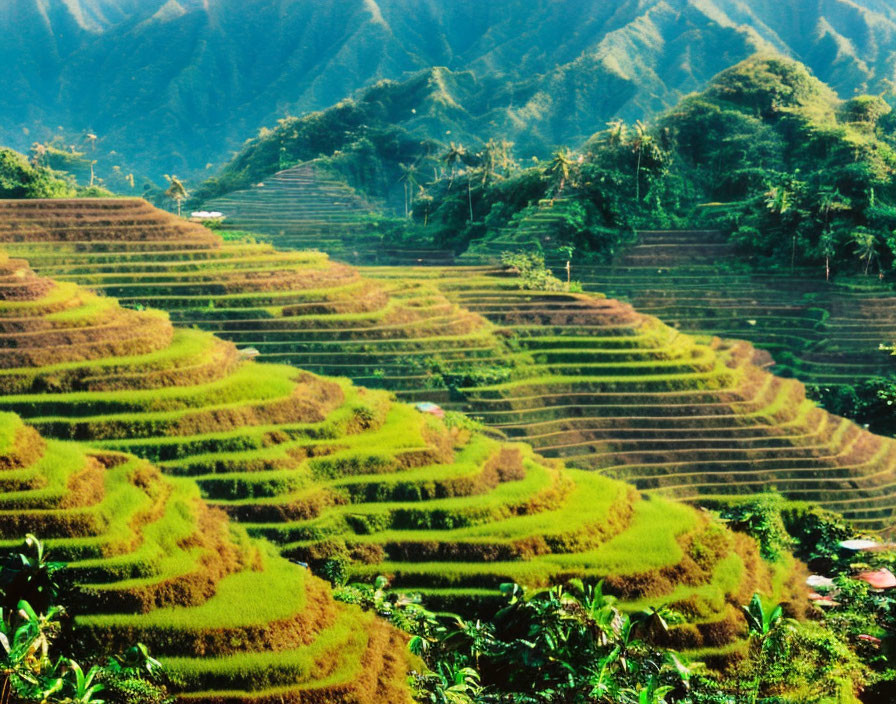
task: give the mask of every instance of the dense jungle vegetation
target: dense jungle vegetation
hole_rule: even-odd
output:
[[[555,243],[574,245],[579,252],[608,257],[632,230],[703,226],[724,228],[743,254],[759,266],[785,267],[816,265],[821,276],[852,270],[876,274],[889,271],[896,251],[893,173],[896,168],[896,123],[889,105],[877,96],[862,96],[843,102],[801,65],[785,59],[756,57],[718,75],[705,91],[685,99],[680,105],[650,124],[616,122],[594,135],[580,151],[558,150],[549,162],[521,166],[513,159],[511,145],[493,140],[473,152],[454,144],[441,154],[443,168],[437,181],[422,184],[419,176],[413,182],[413,219],[419,236],[458,250],[520,221],[544,199],[564,201],[552,238]]]
[[[70,166],[72,160],[82,156],[61,151],[56,168],[51,168],[44,163],[49,157],[46,153],[40,158],[28,158],[10,149],[0,148],[0,198],[64,198],[102,196],[112,196],[111,192],[94,185],[83,187],[78,185]]]

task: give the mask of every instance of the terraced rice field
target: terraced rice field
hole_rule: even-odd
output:
[[[61,281],[78,282],[133,307],[154,307],[168,311],[176,325],[203,327],[240,345],[255,347],[266,360],[295,365],[316,373],[346,375],[367,386],[403,391],[407,398],[429,395],[432,390],[431,366],[436,362],[444,370],[468,366],[471,360],[494,357],[497,343],[486,320],[459,308],[436,290],[417,282],[378,282],[362,276],[356,269],[329,261],[325,254],[314,252],[282,252],[263,244],[226,243],[205,228],[179,220],[136,199],[79,201],[0,201],[0,244],[14,256],[25,256],[37,270]]]
[[[802,384],[766,373],[771,360],[746,343],[688,336],[621,303],[588,295],[534,294],[517,290],[514,281],[485,268],[382,268],[359,271],[330,262],[319,254],[279,253],[267,246],[223,244],[202,228],[191,228],[136,201],[96,202],[64,205],[103,211],[101,220],[66,229],[56,220],[66,213],[58,205],[10,202],[0,208],[0,239],[14,253],[28,257],[41,272],[94,287],[134,305],[151,305],[167,309],[178,322],[198,325],[262,352],[262,359],[293,363],[317,373],[343,374],[365,384],[395,389],[405,398],[433,400],[469,412],[514,439],[525,439],[544,455],[634,482],[639,488],[691,500],[755,493],[774,486],[792,498],[819,502],[872,529],[891,525],[894,502],[894,443],[823,412],[806,400]],[[116,224],[127,217],[140,224],[127,240],[115,240]],[[436,387],[433,366],[455,376],[454,392]]]
[[[371,232],[366,217],[378,209],[340,180],[328,174],[312,161],[279,172],[248,189],[236,191],[204,203],[202,209],[223,212],[227,229],[250,231],[267,235],[277,240],[279,247],[286,249],[319,249],[342,261],[351,262],[394,261],[411,264],[420,259],[435,260],[442,264],[453,263],[453,255],[450,251],[440,250],[401,251],[392,249],[384,250],[380,245],[380,238]]]
[[[827,283],[823,269],[797,269],[792,272],[761,274],[749,269],[719,231],[641,231],[634,242],[619,253],[612,266],[576,262],[572,275],[587,290],[631,302],[639,312],[656,316],[683,332],[745,339],[774,355],[776,373],[797,378],[808,384],[833,385],[896,373],[896,359],[880,346],[896,342],[896,291],[873,276],[835,279]],[[461,259],[471,264],[497,263],[502,252],[542,247],[559,276],[565,277],[564,262],[557,256],[549,235],[563,209],[564,200],[548,201],[501,236],[486,243],[475,243]]]
[[[576,577],[601,579],[632,608],[657,600],[673,602],[690,620],[670,637],[678,647],[713,650],[732,644],[742,632],[736,605],[758,590],[787,596],[790,565],[767,566],[759,560],[753,541],[726,531],[699,511],[661,498],[646,499],[621,482],[542,459],[525,444],[504,442],[478,432],[462,417],[436,418],[393,400],[390,393],[356,387],[346,380],[319,377],[287,366],[243,360],[234,346],[202,331],[173,329],[163,313],[121,309],[113,298],[96,296],[73,284],[37,277],[23,261],[7,260],[2,267],[0,318],[6,330],[0,350],[0,410],[17,413],[48,437],[83,440],[103,452],[130,452],[154,463],[177,484],[197,488],[215,516],[238,520],[251,536],[275,540],[285,555],[320,566],[333,559],[344,563],[353,577],[390,576],[397,587],[423,592],[435,602],[463,610],[496,599],[502,582],[543,585]],[[202,665],[176,657],[172,663],[187,674]],[[220,681],[209,673],[194,680],[198,689]],[[258,675],[265,688],[277,684]]]
[[[693,500],[761,492],[773,486],[789,497],[820,503],[870,528],[891,525],[895,498],[896,441],[870,434],[849,421],[824,412],[806,399],[802,383],[767,373],[770,358],[747,343],[684,334],[617,301],[584,295],[537,293],[514,290],[506,278],[473,271],[418,269],[413,272],[381,269],[370,275],[426,276],[449,297],[486,318],[502,330],[513,351],[519,372],[510,381],[464,389],[464,401],[458,405],[513,438],[524,438],[542,454],[633,482],[641,489]]]
[[[613,267],[579,267],[576,276],[585,283],[586,290],[598,290],[630,301],[640,311],[656,315],[679,329],[747,339],[772,353],[776,362],[775,371],[814,384],[855,383],[865,378],[896,373],[896,359],[879,347],[896,341],[896,291],[873,276],[835,279],[832,283],[825,282],[823,270],[797,270],[791,275],[724,271],[726,263],[737,262],[737,255],[712,232],[657,232],[640,234],[638,243],[623,253]]]
[[[202,502],[195,482],[163,475],[149,462],[127,455],[44,438],[13,414],[0,413],[0,544],[15,548],[26,531],[40,533],[56,558],[67,562],[66,576],[76,635],[83,646],[102,652],[122,651],[140,640],[180,678],[178,700],[182,702],[337,702],[356,704],[412,701],[404,680],[409,666],[404,656],[404,637],[370,615],[334,601],[327,585],[305,569],[282,558],[269,544],[250,539],[244,529],[232,525],[223,513]],[[7,318],[0,325],[9,331]]]

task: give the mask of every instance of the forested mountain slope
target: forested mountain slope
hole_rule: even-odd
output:
[[[722,69],[758,51],[777,50],[800,59],[844,96],[888,89],[896,43],[896,10],[886,0],[795,0],[748,2],[742,0],[548,1],[501,0],[493,3],[396,0],[342,0],[324,3],[248,0],[7,0],[0,9],[0,58],[9,69],[0,103],[0,141],[21,150],[61,133],[70,139],[90,129],[109,163],[157,178],[164,172],[201,172],[208,163],[220,163],[246,137],[278,117],[328,106],[375,81],[435,66],[474,71],[479,88],[474,112],[485,120],[482,126],[527,145],[568,143],[590,133],[614,115],[631,120],[665,109]]]

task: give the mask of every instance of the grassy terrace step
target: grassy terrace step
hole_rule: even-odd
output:
[[[56,228],[66,221],[66,208],[55,213],[56,201],[36,205],[12,200],[9,213],[0,212],[18,228],[27,225],[42,232],[39,239],[0,232],[0,241],[13,252],[26,254],[40,272],[54,276],[58,288],[79,282],[135,308],[150,306],[169,310],[176,324],[199,326],[262,353],[262,359],[305,366],[320,373],[352,373],[353,378],[372,385],[403,389],[408,399],[428,392],[432,368],[447,372],[494,364],[500,344],[489,324],[481,317],[446,300],[442,294],[424,282],[414,284],[377,282],[360,276],[358,271],[331,261],[323,254],[311,252],[279,252],[266,244],[226,243],[208,231],[188,248],[178,246],[196,227],[138,201],[115,201],[120,218],[137,221],[147,209],[157,230],[164,224],[153,242],[135,236],[129,249],[127,241],[108,241],[105,230],[94,230],[88,219],[75,237],[67,228],[56,237]],[[315,350],[351,348],[350,361],[315,356]],[[108,220],[109,201],[75,201],[84,212],[97,207]]]
[[[825,282],[822,268],[766,275],[748,271],[720,232],[704,230],[682,231],[639,231],[633,244],[620,251],[611,267],[579,263],[573,267],[573,277],[584,284],[584,289],[629,301],[642,313],[654,315],[682,331],[745,338],[776,355],[777,371],[813,384],[842,384],[895,372],[894,360],[878,346],[896,339],[896,298],[891,287],[869,277]],[[542,202],[538,209],[498,238],[474,244],[462,259],[471,263],[496,262],[503,251],[531,248],[533,242],[543,245],[546,252],[552,252],[553,221],[563,212],[564,200]],[[565,260],[556,258],[549,262],[564,277]],[[818,351],[827,355],[822,362],[816,357]]]
[[[366,275],[386,278],[423,276],[452,299],[469,306],[502,328],[515,347],[526,349],[528,365],[504,382],[467,387],[457,406],[513,437],[527,440],[542,454],[630,480],[643,489],[698,501],[700,496],[729,492],[754,493],[773,485],[791,496],[842,508],[846,514],[872,528],[892,522],[896,445],[813,407],[798,382],[774,377],[761,369],[771,360],[746,344],[687,336],[618,302],[580,296],[515,291],[512,281],[478,270],[448,269],[421,270],[369,269]]]
[[[277,173],[249,189],[233,192],[203,204],[203,209],[223,212],[225,227],[266,234],[282,248],[322,249],[345,261],[372,261],[396,259],[396,252],[382,248],[378,237],[366,237],[365,217],[376,210],[375,206],[311,161]],[[421,259],[435,258],[445,265],[453,263],[453,253],[443,250],[426,250],[399,254],[399,258],[411,262]]]
[[[743,625],[728,605],[757,589],[772,593],[776,568],[745,569],[756,551],[695,510],[660,499],[645,499],[629,486],[591,472],[570,471],[533,453],[529,446],[488,438],[461,418],[439,419],[394,401],[388,393],[356,388],[349,381],[324,379],[289,367],[267,365],[235,357],[213,377],[182,375],[176,383],[152,387],[151,381],[167,360],[176,368],[190,370],[198,349],[234,349],[206,333],[171,331],[168,345],[145,354],[117,358],[102,351],[59,365],[50,363],[6,368],[16,392],[0,397],[0,408],[17,410],[47,434],[88,440],[102,452],[127,451],[160,464],[170,484],[205,500],[206,514],[219,523],[202,531],[205,541],[241,533],[222,522],[225,514],[242,523],[252,536],[274,539],[287,554],[319,566],[328,560],[348,560],[348,571],[360,577],[387,572],[399,587],[458,588],[457,599],[445,592],[447,602],[460,601],[469,586],[493,590],[508,578],[535,585],[574,576],[605,577],[625,601],[669,601],[691,611],[706,628],[678,627],[677,642],[696,647],[722,646],[739,636]],[[290,683],[343,681],[391,638],[334,618],[313,642],[285,646],[280,658],[257,652],[235,654],[233,667],[194,657],[187,645],[200,636],[184,634],[170,640],[169,660],[190,686],[226,700],[235,683],[251,679],[263,698]],[[233,612],[226,595],[245,592],[245,587],[228,587],[250,566],[264,565],[265,556],[243,561],[211,583],[197,581],[195,565],[205,544],[173,539],[180,551],[156,551],[144,562],[121,558],[107,566],[85,553],[85,594],[105,605],[88,624],[130,635],[158,635],[162,617],[150,617],[157,608],[167,608],[144,583],[155,574],[169,574],[180,583],[199,584],[188,605],[203,612]],[[644,544],[644,561],[631,563],[623,579],[613,574],[623,555],[655,533],[666,539]],[[69,325],[78,326],[82,297],[70,288]],[[22,281],[32,286],[35,303],[57,289],[33,285],[33,276],[23,267]],[[330,653],[329,643],[341,643],[342,661],[318,658],[315,643]],[[72,517],[82,532],[100,525],[87,510]],[[426,564],[452,562],[465,578],[453,580],[454,571],[430,572]],[[42,318],[8,316],[25,329]],[[720,581],[715,567],[722,560],[734,570]],[[127,601],[146,606],[124,619]],[[141,378],[141,388],[124,390],[127,377]],[[189,359],[179,361],[178,345]],[[57,533],[64,523],[49,523]],[[39,335],[29,341],[40,349]],[[688,587],[677,585],[684,573]]]
[[[397,634],[359,610],[334,602],[326,584],[280,556],[270,545],[250,539],[243,530],[230,524],[223,513],[203,503],[193,481],[166,477],[145,461],[127,455],[44,439],[13,414],[1,413],[0,420],[0,539],[7,548],[17,544],[25,530],[42,535],[55,556],[68,562],[65,585],[78,639],[85,647],[115,651],[138,641],[146,643],[181,679],[179,700],[205,700],[217,682],[226,682],[231,702],[254,702],[275,685],[285,700],[341,701],[362,704],[372,701],[411,702],[403,677],[408,664],[401,655],[403,645]],[[246,664],[276,659],[278,665],[261,678]]]
[[[737,258],[734,252],[712,254],[711,261],[695,259],[694,250],[719,238],[690,233],[668,232],[649,237],[642,234],[641,241],[618,256],[613,266],[579,265],[574,275],[587,289],[630,300],[640,311],[658,316],[670,324],[685,331],[743,337],[773,352],[778,362],[778,370],[808,383],[827,384],[852,383],[862,379],[896,372],[893,359],[878,347],[896,338],[896,296],[891,288],[873,277],[841,278],[826,283],[823,270],[804,270],[769,275],[726,270]]]
[[[617,302],[589,297],[515,291],[513,279],[489,274],[488,268],[375,268],[327,273],[333,266],[321,254],[279,253],[266,246],[216,242],[203,253],[204,261],[222,262],[212,271],[227,275],[219,281],[195,279],[197,261],[176,255],[158,286],[183,285],[174,295],[146,295],[147,282],[139,270],[144,262],[148,277],[161,270],[166,250],[130,252],[118,260],[91,239],[92,230],[83,228],[75,254],[62,256],[45,242],[7,244],[14,256],[29,256],[37,271],[90,282],[100,290],[114,291],[130,303],[155,304],[170,310],[177,323],[201,326],[261,352],[262,359],[305,366],[319,374],[345,374],[367,385],[393,389],[409,400],[427,398],[473,414],[518,439],[528,439],[545,454],[626,476],[625,466],[655,465],[664,453],[680,473],[701,467],[707,455],[721,451],[718,462],[739,474],[777,454],[789,471],[820,470],[818,500],[825,500],[825,470],[843,465],[857,476],[887,471],[889,459],[876,468],[855,460],[844,437],[833,434],[835,424],[821,425],[797,382],[775,379],[761,370],[772,360],[746,345],[693,338]],[[831,313],[810,298],[803,316],[792,317],[801,305],[776,304],[780,310],[742,320],[742,327],[765,332],[767,344],[778,350],[800,343],[807,350],[789,368],[800,373],[804,363],[836,380],[857,371],[841,364],[842,352],[817,338]],[[716,290],[731,290],[731,309],[746,316],[757,296],[773,290],[774,277],[757,278],[733,273],[724,289],[710,266],[675,279],[698,284],[708,309],[720,306]],[[240,290],[240,275],[253,270],[292,268],[288,291],[261,284],[249,292]],[[858,518],[864,488],[861,482],[841,490]],[[792,289],[817,298],[817,282],[794,281]],[[225,254],[234,248],[253,266],[231,266]],[[10,391],[25,388],[31,376],[12,373]],[[654,491],[664,491],[665,484],[643,478],[633,470],[632,477]],[[199,435],[218,432],[223,425],[203,427],[200,418],[190,420]],[[459,394],[437,388],[443,379],[467,389]],[[643,418],[664,432],[632,433],[629,428],[644,428]],[[58,430],[84,432],[73,417]],[[742,430],[721,435],[713,429],[721,423]],[[491,374],[497,374],[501,383],[479,383]],[[42,429],[51,427],[53,415],[43,415]],[[852,292],[840,291],[843,311]],[[15,408],[26,413],[26,399],[19,399]],[[625,271],[646,277],[649,271],[629,268]],[[592,430],[611,418],[610,430]],[[294,484],[286,492],[301,504]],[[673,477],[668,477],[668,491],[678,492]],[[650,233],[653,240],[673,236],[669,233]],[[701,490],[713,494],[719,489],[709,483]],[[878,510],[878,526],[890,520]],[[863,289],[862,301],[877,300]],[[221,294],[223,280],[234,288]],[[867,357],[850,358],[860,367]],[[271,425],[258,417],[259,427]],[[285,298],[293,305],[276,305]]]

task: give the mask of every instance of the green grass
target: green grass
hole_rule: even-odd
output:
[[[148,629],[181,631],[243,628],[287,620],[304,611],[307,605],[305,583],[308,576],[308,570],[277,557],[277,552],[263,543],[260,550],[262,561],[260,570],[246,570],[227,576],[218,583],[216,593],[201,605],[188,607],[175,605],[156,609],[146,614],[105,614],[76,617],[77,626],[97,629],[110,628],[144,630]],[[248,599],[250,595],[264,593],[265,599]]]

